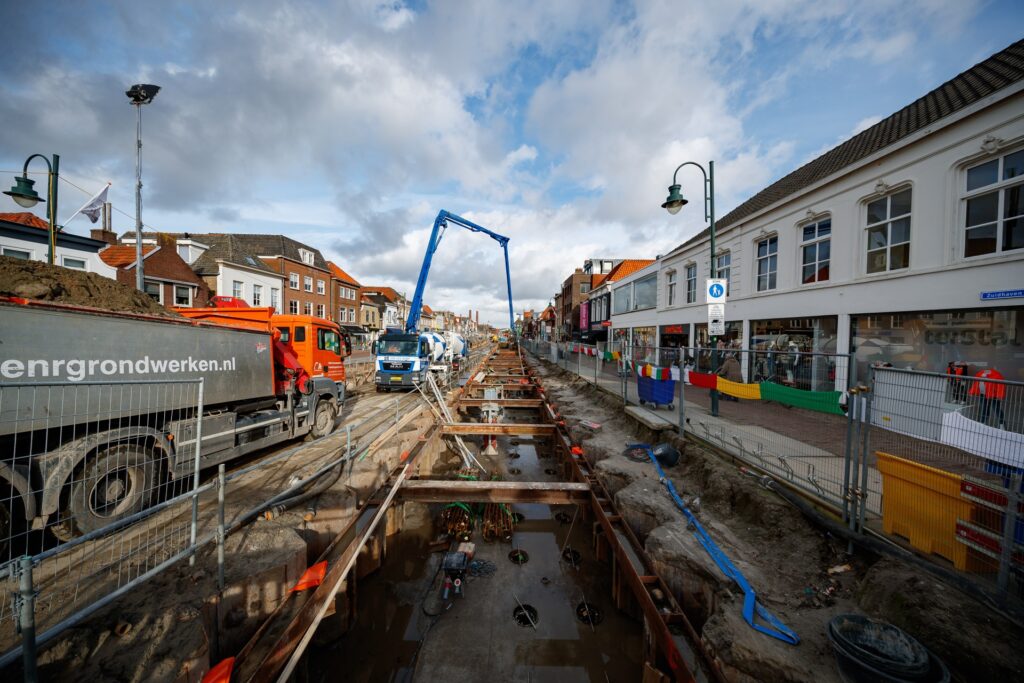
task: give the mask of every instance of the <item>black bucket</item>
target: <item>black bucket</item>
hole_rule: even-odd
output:
[[[652,449],[652,452],[657,461],[664,467],[671,467],[677,464],[680,458],[680,452],[669,444],[659,444]]]
[[[950,680],[949,672],[942,662],[914,639],[895,626],[859,615],[846,614],[835,617],[829,624],[828,633],[842,678],[849,683],[944,683]]]

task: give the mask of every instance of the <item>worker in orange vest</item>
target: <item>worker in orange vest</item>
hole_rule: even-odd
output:
[[[946,373],[948,377],[948,381],[951,391],[951,399],[953,403],[961,404],[966,403],[966,389],[965,376],[967,367],[965,363],[958,361],[950,361],[947,366]]]
[[[1002,403],[1006,395],[1006,385],[1000,382],[995,382],[987,380],[1004,380],[1003,375],[994,367],[977,372],[967,395],[980,397],[980,420],[981,424],[987,424],[989,415],[997,416],[997,424],[1000,429],[1005,429],[1004,416],[1002,408]]]

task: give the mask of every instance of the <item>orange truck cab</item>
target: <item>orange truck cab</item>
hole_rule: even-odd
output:
[[[287,348],[304,371],[311,377],[324,376],[340,384],[344,384],[346,380],[344,358],[351,354],[351,340],[336,323],[326,319],[303,315],[278,315],[273,308],[242,307],[222,308],[175,308],[175,312],[191,319],[232,327],[267,331],[276,342]]]

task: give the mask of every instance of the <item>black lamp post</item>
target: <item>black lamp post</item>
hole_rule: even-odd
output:
[[[17,204],[24,208],[31,208],[40,202],[47,201],[40,198],[34,187],[35,181],[28,177],[28,167],[30,162],[37,157],[43,159],[46,163],[48,168],[48,208],[47,212],[49,227],[48,250],[48,264],[53,265],[55,261],[55,247],[57,224],[59,165],[59,155],[52,155],[52,159],[40,154],[33,154],[25,160],[22,176],[15,178],[15,185],[3,193],[12,197]]]
[[[707,172],[699,163],[688,161],[678,166],[673,175],[672,183],[668,188],[669,194],[666,200],[661,206],[673,215],[677,214],[688,201],[682,194],[681,185],[677,183],[677,174],[684,166],[691,165],[697,167],[701,172],[704,179],[705,219],[709,222],[710,244],[711,257],[710,262],[710,278],[717,278],[717,270],[715,243],[714,186],[714,161],[709,161]],[[717,342],[717,336],[709,336],[711,345],[712,372],[717,372],[718,361]],[[718,391],[711,389],[710,394],[712,416],[718,416]]]

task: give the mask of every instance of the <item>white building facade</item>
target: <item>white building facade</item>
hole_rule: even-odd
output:
[[[1024,93],[1024,46],[1019,42],[770,186],[723,217],[717,225],[718,276],[729,278],[725,341],[746,349],[765,349],[783,334],[803,351],[854,353],[861,372],[871,361],[941,372],[953,361],[966,362],[973,372],[996,367],[1007,379],[1024,380]],[[617,336],[644,337],[656,326],[656,344],[667,346],[708,346],[705,280],[710,274],[710,247],[707,230],[657,260],[657,309],[633,308],[614,302],[626,280],[613,290],[613,324]],[[631,275],[630,282],[647,275],[647,270]]]

